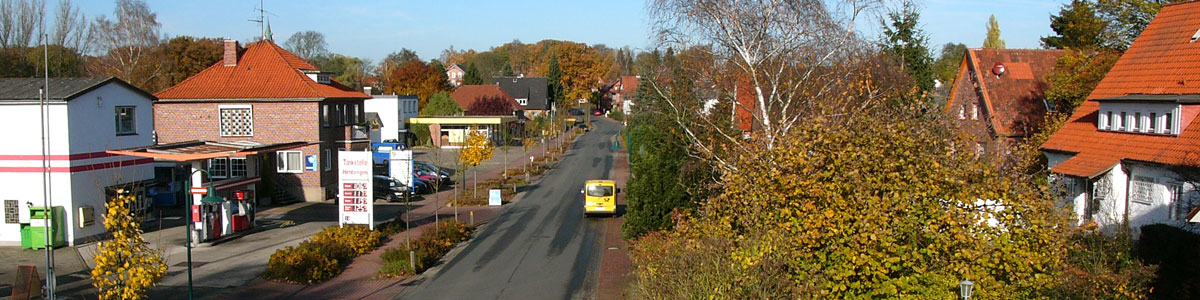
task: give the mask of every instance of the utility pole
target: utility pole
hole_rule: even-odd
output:
[[[53,227],[53,209],[51,209],[51,185],[49,151],[50,153],[49,132],[49,118],[48,99],[49,95],[48,86],[48,35],[43,33],[44,85],[39,91],[40,104],[39,104],[41,120],[42,156],[43,196],[43,202],[45,211],[43,215],[44,237],[44,244],[46,252],[46,275],[45,286],[47,299],[55,299],[55,292],[56,286],[55,279],[52,231],[57,229]]]

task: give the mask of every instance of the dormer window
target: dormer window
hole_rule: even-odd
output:
[[[1193,104],[1187,99],[1180,100],[1173,95],[1168,96],[1160,95],[1131,95],[1119,97],[1097,99],[1100,103],[1100,112],[1097,116],[1097,129],[1104,131],[1164,135],[1177,135],[1181,132],[1180,118],[1187,118],[1189,115],[1183,115]]]
[[[301,72],[303,72],[311,79],[318,83],[323,84],[331,84],[330,74],[318,71],[311,71],[305,70]]]

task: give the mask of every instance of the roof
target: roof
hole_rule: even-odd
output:
[[[968,49],[962,63],[973,72],[966,73],[975,75],[969,79],[978,84],[982,100],[996,134],[1000,136],[1026,136],[1042,126],[1047,109],[1043,94],[1049,87],[1046,78],[1055,65],[1057,59],[1064,54],[1064,50],[1018,49]],[[993,68],[999,65],[1005,68],[999,77],[993,74]],[[951,109],[952,103],[957,103],[955,99],[963,95],[952,94],[947,109]]]
[[[267,40],[249,44],[244,53],[239,56],[235,66],[225,66],[223,61],[218,61],[211,66],[175,85],[154,94],[164,101],[178,100],[191,101],[205,99],[219,100],[238,99],[318,100],[327,99],[366,99],[370,96],[331,79],[329,84],[321,84],[308,77],[303,71],[318,71],[316,67],[282,48],[271,41]]]
[[[1145,161],[1173,165],[1196,165],[1200,160],[1200,118],[1195,118],[1190,124],[1186,124],[1178,136],[1153,135],[1098,131],[1096,125],[1100,102],[1132,95],[1174,95],[1186,98],[1200,93],[1200,42],[1191,42],[1192,37],[1200,27],[1200,18],[1190,17],[1200,14],[1200,2],[1189,2],[1165,6],[1117,62],[1084,103],[1079,106],[1064,126],[1042,145],[1043,150],[1078,154],[1055,167],[1051,171],[1068,175],[1090,177],[1101,174],[1121,160]]]
[[[157,99],[151,94],[115,77],[62,77],[58,78],[49,78],[49,95],[46,99],[68,101],[109,83],[115,83],[126,87],[150,99]],[[45,78],[0,78],[0,101],[13,100],[23,101],[30,100],[39,100],[39,90],[47,83]]]
[[[281,150],[291,149],[311,144],[307,142],[295,142],[266,145],[252,142],[230,143],[207,141],[188,141],[175,143],[152,145],[154,146],[105,151],[110,154],[122,155],[151,158],[158,160],[183,162],[201,160],[219,157],[242,157]]]
[[[622,94],[627,95],[635,93],[637,88],[639,84],[639,78],[636,76],[621,76],[621,86],[620,84],[621,90],[617,92]]]
[[[450,95],[463,110],[467,110],[472,104],[479,99],[486,97],[500,97],[510,102],[514,109],[522,107],[519,103],[516,102],[515,98],[503,90],[497,85],[463,85],[456,88]]]
[[[515,107],[522,107],[525,109],[540,110],[549,109],[549,86],[547,77],[493,77],[493,82],[506,92],[515,98],[522,98],[527,99],[527,105]]]

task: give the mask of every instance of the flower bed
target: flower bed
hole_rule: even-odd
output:
[[[514,177],[506,179],[499,177],[494,177],[479,183],[477,194],[471,186],[465,186],[459,191],[457,202],[451,201],[447,204],[461,206],[479,206],[488,205],[490,189],[497,189],[501,190],[501,198],[511,200],[515,194],[512,188],[514,185],[519,186],[524,186],[529,183],[522,179]]]
[[[396,247],[385,249],[381,256],[383,263],[379,271],[381,276],[390,277],[404,277],[419,274],[429,268],[456,245],[468,239],[475,226],[449,220],[440,222],[437,226],[428,226],[423,229],[421,236],[411,241],[411,244],[407,246],[403,245]],[[410,250],[414,253],[415,263],[410,263]]]
[[[331,226],[314,235],[311,239],[303,242],[299,245],[278,250],[270,257],[267,269],[263,276],[268,279],[298,284],[311,284],[321,282],[332,278],[339,274],[352,258],[371,252],[382,242],[382,234],[362,226],[347,226],[343,227]]]

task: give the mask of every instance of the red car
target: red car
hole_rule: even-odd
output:
[[[604,113],[600,110],[594,110],[593,113],[594,116],[600,116]]]

